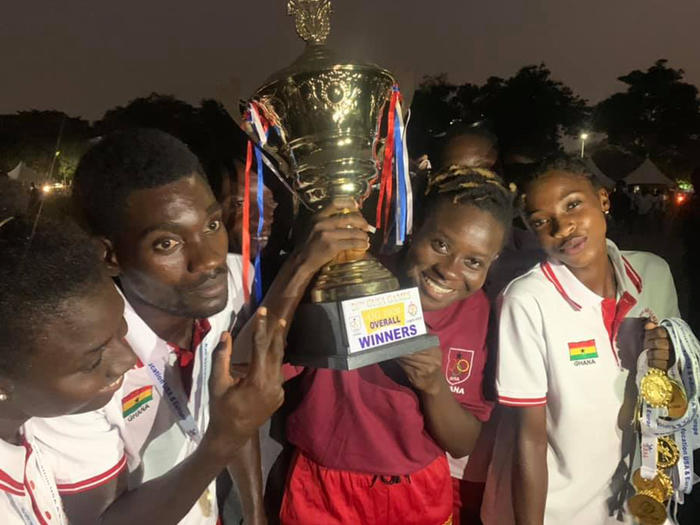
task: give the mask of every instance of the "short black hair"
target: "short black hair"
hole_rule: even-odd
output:
[[[460,122],[452,125],[448,129],[444,137],[439,144],[437,152],[437,160],[442,165],[445,157],[445,153],[448,147],[456,138],[469,136],[481,138],[487,140],[491,145],[492,149],[498,151],[499,145],[497,136],[490,131],[485,125],[480,122],[469,124]]]
[[[40,218],[32,235],[34,221],[26,217],[10,217],[0,219],[0,274],[0,340],[2,344],[0,355],[0,372],[15,377],[23,371],[40,331],[47,318],[60,314],[62,301],[88,293],[99,282],[105,279],[105,269],[95,242],[72,221]]]
[[[559,171],[579,175],[589,180],[593,187],[597,189],[601,187],[600,183],[579,156],[566,154],[560,154],[543,159],[531,172],[529,179],[526,183],[526,189],[535,181],[544,175],[553,171]]]
[[[488,212],[502,224],[507,235],[510,230],[513,218],[512,193],[505,185],[500,177],[493,171],[482,168],[473,168],[456,165],[429,175],[425,199],[422,204],[422,213],[419,217],[420,222],[442,202],[448,200],[455,204],[471,205],[475,207]]]
[[[140,128],[115,132],[103,138],[83,156],[76,170],[73,185],[73,201],[76,209],[94,233],[110,237],[114,235],[121,224],[127,198],[134,191],[162,186],[195,174],[205,179],[204,172],[198,159],[182,141],[160,130]]]

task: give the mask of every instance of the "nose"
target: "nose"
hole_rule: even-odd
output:
[[[199,242],[189,243],[188,260],[188,272],[197,274],[210,272],[222,266],[225,261],[227,242],[220,243],[215,239],[212,240],[203,238]],[[222,244],[221,248],[218,244]]]
[[[553,219],[550,224],[551,224],[551,236],[557,238],[565,238],[571,235],[575,229],[575,225],[573,221],[564,222],[559,219]]]
[[[435,271],[439,274],[442,279],[446,280],[450,280],[455,279],[459,277],[459,271],[460,259],[456,256],[446,256],[434,267]]]
[[[138,359],[125,338],[114,339],[113,350],[113,359],[110,360],[111,364],[108,370],[109,376],[111,378],[117,378],[125,373],[136,365]]]

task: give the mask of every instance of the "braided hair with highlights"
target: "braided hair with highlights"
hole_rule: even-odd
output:
[[[502,224],[507,235],[510,230],[513,217],[512,194],[503,181],[495,172],[482,168],[474,168],[456,165],[429,175],[425,198],[422,205],[417,206],[417,211],[423,214],[418,218],[421,222],[441,203],[448,200],[453,204],[470,205],[488,212]]]

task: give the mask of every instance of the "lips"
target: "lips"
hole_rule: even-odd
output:
[[[559,247],[559,251],[569,256],[578,254],[584,249],[588,239],[586,236],[577,236],[566,239]]]
[[[116,391],[122,385],[124,378],[124,374],[120,375],[117,379],[100,390],[100,393],[112,393]]]
[[[214,277],[209,279],[193,289],[195,294],[204,297],[217,297],[226,289],[227,283],[227,278],[226,273],[221,273]]]
[[[448,286],[443,282],[428,275],[424,271],[420,275],[420,287],[427,295],[435,299],[440,300],[455,293],[455,289]]]

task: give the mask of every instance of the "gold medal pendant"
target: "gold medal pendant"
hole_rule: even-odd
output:
[[[650,490],[642,490],[634,496],[628,502],[628,507],[631,514],[638,520],[641,525],[663,525],[667,517],[666,508],[659,499],[659,495],[656,491]]]
[[[676,465],[679,459],[679,451],[675,442],[669,436],[662,436],[657,439],[657,468],[664,469],[671,468]]]
[[[658,407],[667,406],[671,400],[673,387],[671,381],[663,370],[655,368],[650,368],[645,376],[641,379],[640,386],[640,393],[646,403],[653,407]]]
[[[633,475],[632,482],[637,491],[642,491],[651,490],[658,494],[662,501],[668,500],[673,494],[673,486],[670,477],[661,471],[657,471],[656,476],[651,479],[644,479],[641,474],[641,469],[637,469]]]
[[[667,407],[669,419],[678,419],[684,416],[688,407],[688,402],[686,394],[682,386],[677,381],[671,381],[672,391],[672,395]]]
[[[213,496],[209,488],[207,488],[200,497],[198,501],[202,513],[205,517],[209,517],[212,515],[213,507]]]

